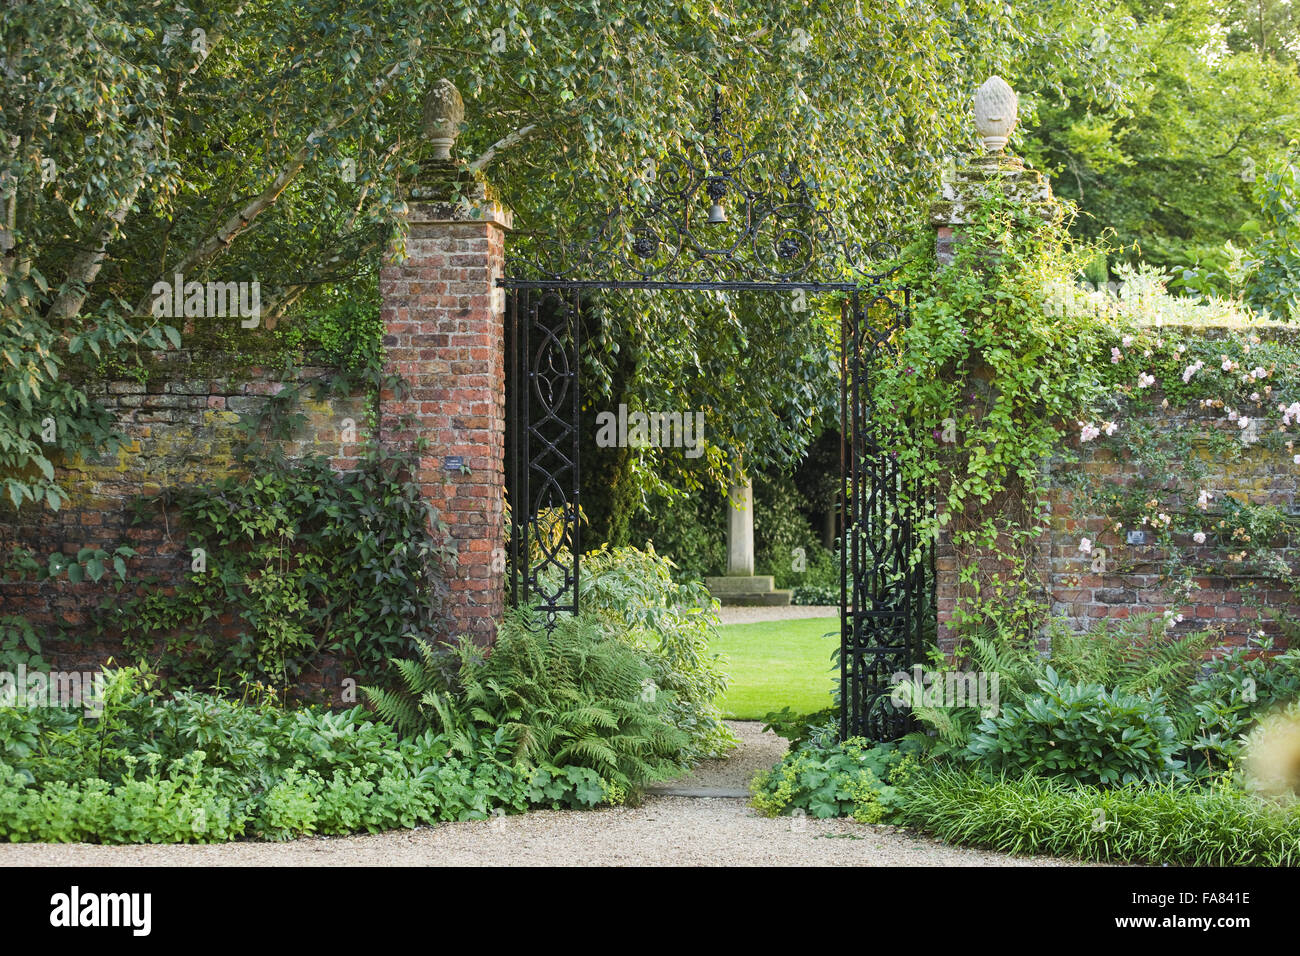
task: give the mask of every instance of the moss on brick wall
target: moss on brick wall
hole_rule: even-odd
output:
[[[29,506],[0,522],[0,546],[8,553],[14,548],[28,548],[42,563],[54,551],[73,556],[86,547],[110,552],[124,543],[139,553],[129,563],[129,582],[157,578],[165,589],[189,568],[189,552],[164,503],[169,491],[207,483],[239,470],[236,453],[241,423],[257,416],[284,387],[329,380],[337,371],[324,365],[305,365],[286,373],[284,347],[266,332],[260,338],[268,348],[246,354],[201,348],[187,335],[185,349],[143,357],[127,377],[115,375],[113,367],[80,365],[68,374],[83,374],[89,396],[112,412],[126,442],[114,451],[56,462],[57,477],[71,498],[58,513]],[[63,667],[88,667],[122,654],[118,646],[84,644],[85,626],[99,614],[98,605],[113,590],[108,578],[97,583],[0,579],[0,614],[22,614],[44,635],[44,657]],[[303,417],[281,446],[287,456],[324,455],[336,469],[349,470],[356,465],[366,439],[372,400],[359,386],[339,395],[301,400],[294,412]]]

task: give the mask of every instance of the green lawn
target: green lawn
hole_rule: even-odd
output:
[[[712,648],[727,659],[724,668],[731,678],[729,689],[719,702],[725,717],[736,719],[755,719],[788,705],[794,712],[809,713],[830,706],[834,675],[831,653],[838,645],[838,620],[833,617],[727,625],[719,627]]]

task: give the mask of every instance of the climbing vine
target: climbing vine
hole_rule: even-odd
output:
[[[926,540],[947,532],[960,562],[958,574],[968,599],[958,611],[958,622],[996,613],[1007,627],[1028,627],[1040,609],[1033,587],[1026,587],[1029,554],[1046,521],[1042,491],[1042,464],[1059,450],[1066,423],[1103,395],[1103,382],[1087,360],[1100,323],[1086,312],[1052,316],[1044,306],[1053,280],[1080,270],[1092,254],[1072,244],[1065,220],[1020,197],[996,176],[970,205],[952,263],[940,268],[932,251],[916,256],[912,284],[917,291],[911,320],[876,383],[876,405],[909,424],[890,447],[910,496],[910,516]],[[1004,567],[989,576],[968,555],[998,555]],[[922,241],[932,250],[932,234]]]
[[[1149,269],[1125,269],[1117,288],[1085,290],[1078,280],[1096,250],[1072,243],[1063,218],[1051,218],[996,179],[970,204],[952,265],[940,269],[932,256],[920,258],[912,323],[900,336],[876,386],[876,404],[910,425],[890,444],[924,537],[950,536],[962,599],[953,619],[959,629],[989,620],[1016,633],[1034,633],[1047,615],[1047,594],[1032,560],[1051,521],[1052,486],[1067,490],[1068,519],[1079,525],[1105,515],[1105,529],[1080,531],[1077,550],[1097,574],[1154,574],[1167,597],[1169,626],[1183,623],[1181,610],[1209,576],[1227,579],[1283,631],[1294,630],[1276,610],[1278,592],[1297,590],[1288,550],[1299,521],[1265,495],[1250,469],[1261,454],[1300,466],[1300,338],[1292,328],[1260,319],[1238,303],[1174,298],[1165,292],[1166,277]],[[1094,449],[1092,466],[1077,468],[1084,445]],[[1128,533],[1136,531],[1143,548],[1127,547]]]

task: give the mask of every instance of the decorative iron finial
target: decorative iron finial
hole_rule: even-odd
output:
[[[995,75],[984,82],[975,93],[973,103],[975,123],[987,153],[999,153],[1004,151],[1010,136],[1016,127],[1018,119],[1018,97],[1014,90],[1001,78]]]
[[[724,118],[724,114],[721,102],[721,90],[715,89],[710,117],[710,124],[712,132],[716,133],[721,130]]]
[[[463,100],[457,88],[450,80],[443,78],[436,82],[429,91],[424,102],[423,121],[424,131],[434,149],[433,159],[437,161],[451,161],[451,151],[460,132],[460,127],[465,115]]]

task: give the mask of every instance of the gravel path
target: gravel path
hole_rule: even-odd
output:
[[[642,806],[588,811],[540,811],[483,822],[458,823],[373,835],[336,838],[306,838],[282,844],[247,842],[208,846],[166,845],[100,846],[90,845],[0,844],[0,865],[161,866],[294,866],[557,865],[912,866],[1035,866],[1072,865],[1067,861],[1044,858],[1018,858],[950,846],[888,826],[863,826],[848,820],[768,819],[756,815],[743,797],[689,797],[651,791]],[[785,742],[753,722],[731,722],[743,744],[728,760],[706,762],[693,776],[672,783],[671,787],[704,790],[744,790],[754,770],[773,765],[783,752]]]
[[[719,612],[722,625],[770,621],[829,617],[834,618],[839,616],[840,610],[837,605],[824,606],[818,605],[765,606],[729,606],[721,607]]]

